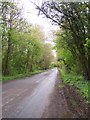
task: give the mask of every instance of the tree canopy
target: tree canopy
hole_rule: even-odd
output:
[[[40,12],[38,13],[43,14],[54,23],[60,26],[60,30],[57,35],[57,42],[58,44],[56,45],[57,49],[57,51],[60,51],[61,49],[61,48],[65,51],[67,51],[67,53],[64,52],[65,56],[64,57],[66,58],[64,58],[68,66],[68,61],[69,56],[73,56],[70,58],[74,60],[73,61],[72,63],[78,67],[78,63],[79,65],[79,72],[82,73],[85,78],[85,79],[90,80],[90,44],[89,46],[90,40],[90,2],[67,2],[51,1],[47,1],[42,3],[41,7],[37,6],[37,8]],[[58,58],[59,57],[63,57],[62,55],[60,56],[58,52]],[[63,31],[62,33],[60,32]],[[70,68],[70,63],[69,66]],[[63,45],[62,43],[63,41]]]
[[[0,40],[1,38],[2,42],[2,71],[3,75],[12,75],[17,74],[31,72],[40,69],[49,68],[49,67],[51,63],[52,59],[51,60],[52,49],[50,49],[49,48],[49,45],[46,45],[45,42],[45,38],[44,34],[42,30],[39,25],[34,26],[26,21],[23,17],[22,19],[22,10],[18,8],[16,3],[8,1],[9,2],[0,2],[0,11],[1,15],[0,19],[1,19],[0,29],[0,33],[2,32]],[[48,54],[50,60],[50,62],[48,58],[47,60],[47,55],[45,54]],[[51,51],[47,52],[48,48],[50,50]],[[47,46],[47,51],[45,47],[45,46]],[[47,62],[48,66],[46,64]]]

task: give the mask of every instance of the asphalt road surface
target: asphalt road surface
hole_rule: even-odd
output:
[[[41,118],[42,115],[46,107],[50,101],[50,95],[53,91],[58,70],[56,69],[58,68],[54,68],[54,69],[49,70],[46,72],[41,73],[33,76],[21,79],[8,82],[3,84],[2,89],[2,117],[5,118]]]

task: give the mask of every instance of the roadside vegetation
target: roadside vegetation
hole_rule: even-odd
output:
[[[57,54],[57,65],[60,70],[61,76],[66,85],[67,84],[74,86],[79,89],[79,90],[86,99],[89,99],[88,86],[90,82],[90,2],[69,2],[49,1],[45,1],[47,2],[43,2],[41,6],[36,6],[39,12],[39,14],[43,14],[44,15],[54,24],[58,25],[60,29],[58,29],[55,33],[56,38],[54,39],[55,45],[54,49],[56,50]],[[0,2],[0,14],[1,12],[0,21],[0,32],[1,36],[0,38],[2,41],[2,75],[3,81],[13,80],[14,79],[23,77],[38,73],[44,70],[48,69],[53,66],[52,63],[55,63],[55,59],[52,53],[52,48],[51,44],[45,42],[46,39],[42,30],[38,25],[34,26],[26,21],[22,16],[22,10],[18,8],[16,3],[12,2]]]
[[[2,79],[3,81],[1,82],[7,82],[7,81],[19,79],[32,76],[33,75],[44,72],[46,70],[37,70],[37,71],[25,73],[23,74],[18,74],[10,76],[11,75],[3,76],[2,75]]]
[[[36,25],[34,26],[26,21],[23,17],[22,19],[22,10],[18,8],[17,4],[9,1],[7,2],[4,1],[0,2],[0,14],[1,12],[0,20],[0,29],[2,44],[2,77],[3,81],[7,81],[22,77],[29,76],[33,74],[39,73],[44,70],[49,68],[54,60],[54,57],[52,53],[52,47],[50,44],[46,43],[45,42],[45,37],[43,32],[40,26]]]
[[[40,12],[40,14],[44,14],[48,19],[52,21],[53,24],[57,24],[60,28],[55,34],[56,35],[55,42],[56,43],[55,48],[57,52],[58,61],[57,66],[58,66],[60,70],[61,76],[63,80],[66,84],[72,85],[78,88],[85,98],[88,99],[89,97],[88,88],[88,84],[90,81],[90,2],[68,2],[50,1],[46,1],[45,3],[44,1],[41,7],[37,6],[37,8]]]
[[[81,94],[81,96],[82,94],[87,101],[89,99],[88,90],[88,86],[89,88],[88,84],[89,83],[85,81],[82,75],[78,75],[77,73],[77,75],[69,73],[67,73],[62,70],[60,71],[61,75],[61,78],[65,81],[63,82],[67,85],[68,83],[70,86],[74,86],[76,89],[78,93],[79,91]],[[86,102],[90,102],[90,100],[88,101]]]

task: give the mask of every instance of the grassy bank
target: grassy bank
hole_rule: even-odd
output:
[[[81,75],[77,75],[68,73],[68,74],[61,70],[60,69],[61,77],[66,85],[67,84],[68,84],[73,86],[77,88],[77,90],[81,91],[79,92],[85,97],[83,98],[87,98],[85,99],[90,103],[89,95],[88,90],[89,85],[90,83],[87,82],[89,81],[84,80],[82,76]]]
[[[44,70],[38,70],[36,71],[27,73],[12,75],[14,76],[2,76],[2,82],[5,82],[17,79],[26,77],[30,77],[32,75],[40,73],[46,71]]]

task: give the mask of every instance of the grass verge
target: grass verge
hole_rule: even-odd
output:
[[[30,77],[32,75],[40,73],[46,71],[44,70],[38,70],[36,71],[27,73],[19,74],[11,76],[2,76],[2,82],[5,82],[17,79],[26,77]]]
[[[61,76],[62,80],[63,78],[64,83],[75,87],[78,88],[76,89],[80,91],[80,92],[84,97],[87,101],[88,102],[90,103],[89,94],[89,88],[90,82],[87,81],[83,79],[84,78],[80,75],[78,75],[67,73],[66,73],[62,70],[60,70]]]

